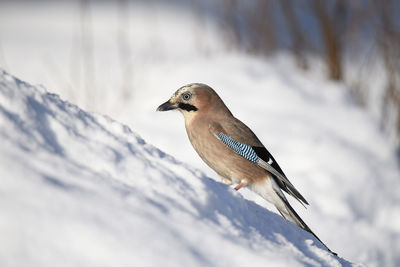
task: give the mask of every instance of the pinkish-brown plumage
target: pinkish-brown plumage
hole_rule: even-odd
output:
[[[261,196],[268,201],[274,204],[283,217],[309,232],[322,242],[310,229],[293,209],[287,200],[282,190],[292,196],[303,204],[309,204],[295,188],[287,178],[273,157],[265,148],[253,132],[243,123],[234,117],[222,100],[212,88],[204,84],[195,83],[184,86],[177,90],[169,100],[158,107],[158,111],[177,109],[184,115],[186,130],[190,141],[196,151],[205,163],[221,176],[222,182],[226,184],[239,184],[234,188],[238,190],[242,187],[247,187]],[[250,160],[244,157],[245,153],[249,153],[257,160]],[[219,136],[224,135],[232,144],[224,142]]]

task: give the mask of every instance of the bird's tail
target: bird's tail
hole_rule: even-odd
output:
[[[286,219],[294,223],[301,228],[310,233],[322,244],[323,244],[328,251],[337,257],[337,253],[334,252],[329,249],[319,238],[308,226],[295,211],[286,199],[285,199],[278,194],[279,197],[284,205],[282,205],[276,206],[281,215]]]
[[[300,217],[291,206],[289,202],[287,201],[285,196],[274,179],[270,178],[261,183],[254,183],[249,185],[250,189],[258,194],[266,200],[274,205],[278,210],[283,217],[288,220],[294,223],[301,228],[310,233],[319,241],[325,246],[328,251],[335,255],[337,255],[336,253],[331,251],[318,237],[307,225]]]

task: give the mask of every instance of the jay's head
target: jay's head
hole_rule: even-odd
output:
[[[182,112],[185,118],[190,117],[198,113],[206,113],[209,111],[218,111],[227,110],[226,106],[220,98],[212,88],[204,84],[198,83],[193,83],[184,86],[178,89],[169,100],[158,107],[156,111],[163,111],[174,110],[176,109]]]

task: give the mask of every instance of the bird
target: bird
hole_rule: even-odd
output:
[[[338,255],[329,249],[299,216],[290,204],[283,192],[291,196],[304,206],[309,204],[306,200],[288,179],[275,159],[265,147],[251,129],[233,115],[220,97],[210,86],[200,83],[192,83],[181,87],[174,93],[170,99],[158,107],[157,111],[179,110],[183,115],[187,134],[193,147],[203,161],[221,177],[221,182],[228,185],[234,184],[236,190],[246,187],[274,205],[281,215],[285,218],[311,234],[333,255]]]

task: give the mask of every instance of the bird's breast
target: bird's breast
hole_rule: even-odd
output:
[[[265,171],[254,163],[249,161],[237,154],[210,132],[208,124],[203,124],[199,123],[198,125],[186,125],[187,134],[191,143],[195,150],[206,164],[219,174],[222,177],[230,180],[234,183],[239,183],[242,179],[246,179],[251,183],[264,179],[267,175]]]

